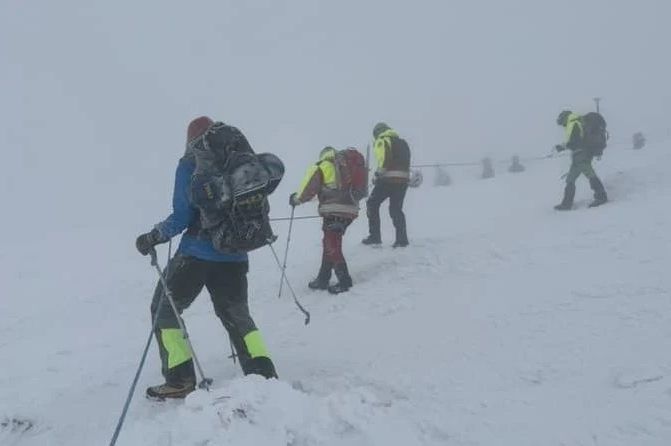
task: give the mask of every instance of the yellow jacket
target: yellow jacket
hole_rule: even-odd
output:
[[[392,147],[392,138],[398,138],[399,136],[397,132],[392,129],[388,129],[380,134],[376,139],[374,143],[374,153],[377,163],[376,177],[379,178],[388,179],[394,182],[406,182],[409,178],[409,172],[394,165],[393,154],[391,153]]]
[[[333,149],[324,151],[318,162],[309,168],[302,181],[296,194],[296,203],[301,204],[311,200],[317,195],[319,199],[319,214],[323,216],[341,216],[351,218],[357,218],[359,209],[358,206],[350,197],[345,194],[338,188],[337,179],[337,173],[335,163],[335,157],[336,151]]]
[[[581,143],[584,137],[584,129],[583,125],[581,121],[581,116],[575,113],[571,113],[567,119],[567,123],[565,129],[565,143],[566,147],[572,150],[576,150],[580,148]]]

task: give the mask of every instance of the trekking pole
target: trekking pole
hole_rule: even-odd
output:
[[[112,438],[110,442],[110,446],[114,446],[116,443],[126,418],[130,404],[134,395],[137,384],[144,366],[158,320],[159,313],[164,301],[163,296],[160,296],[159,300],[152,324],[152,326],[142,354],[141,359],[130,388],[119,419],[116,426]]]
[[[172,295],[170,291],[165,277],[158,264],[156,250],[152,248],[150,252],[151,256],[151,265],[154,266],[159,276],[159,279],[164,291],[164,294],[170,305],[175,315],[183,337],[189,348],[197,370],[200,375],[201,380],[198,386],[199,388],[209,390],[213,380],[205,377],[203,370],[197,357],[185,326],[173,299]]]
[[[231,353],[228,358],[232,360],[235,365],[237,362],[237,355],[235,351],[233,343],[231,338],[229,336],[229,342],[231,350]]]
[[[281,298],[285,276],[286,276],[286,270],[289,250],[294,217],[295,210],[295,206],[292,206],[290,219],[289,221],[289,225],[286,245],[282,267],[281,279],[278,294],[278,298]]]
[[[170,239],[168,245],[168,255],[167,260],[168,258],[168,263],[169,263],[172,257],[172,239]]]
[[[133,380],[123,407],[121,415],[118,421],[112,438],[110,442],[110,446],[114,446],[116,443],[124,423],[131,402],[134,395],[137,384],[145,363],[145,362],[151,343],[158,319],[158,312],[162,304],[162,298],[159,303],[156,315],[155,315],[151,330],[148,337],[139,365]]]
[[[286,283],[293,297],[294,302],[299,309],[305,316],[305,325],[308,325],[310,322],[310,314],[301,304],[298,299],[294,290],[285,274],[282,275],[283,279]],[[281,266],[280,260],[272,244],[268,242],[268,245],[278,266],[278,268],[282,269],[282,264]]]

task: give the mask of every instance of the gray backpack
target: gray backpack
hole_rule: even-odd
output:
[[[218,122],[211,126],[205,134],[191,143],[196,162],[196,168],[192,178],[190,190],[191,202],[200,210],[200,221],[203,229],[208,232],[216,249],[225,253],[249,252],[271,243],[276,239],[269,222],[269,208],[268,196],[277,188],[284,174],[284,165],[278,157],[270,153],[255,154],[244,135],[237,128]]]

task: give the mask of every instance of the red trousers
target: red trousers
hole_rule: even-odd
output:
[[[325,261],[334,265],[345,263],[345,260],[342,249],[342,240],[345,232],[352,220],[339,217],[324,217],[323,228],[322,227],[324,233],[323,242],[323,258]]]

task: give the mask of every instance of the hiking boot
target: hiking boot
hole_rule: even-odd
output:
[[[554,207],[555,210],[561,210],[559,211],[567,210],[571,210],[573,206],[573,203],[575,195],[576,189],[574,184],[570,183],[566,185],[564,192],[564,196],[562,202]]]
[[[243,367],[243,371],[245,375],[253,374],[262,376],[267,379],[278,378],[274,364],[270,358],[263,356],[259,356],[261,357],[252,358],[247,361]]]
[[[605,197],[598,197],[600,198],[595,198],[593,202],[589,204],[589,208],[592,208],[600,206],[608,202],[607,198]]]
[[[182,399],[195,390],[195,382],[184,382],[182,383],[166,383],[150,387],[147,388],[146,393],[147,397],[160,400],[164,400],[168,398],[173,399]]]
[[[369,236],[362,240],[362,243],[365,245],[380,245],[382,242],[380,237]]]
[[[328,288],[332,272],[332,264],[324,259],[323,260],[317,278],[310,282],[309,281],[308,287],[313,290],[325,290]]]
[[[594,193],[594,201],[588,206],[591,208],[599,206],[607,202],[608,201],[606,192],[604,187],[602,183],[597,176],[590,179],[590,185]]]
[[[329,288],[329,280],[324,280],[318,277],[308,283],[308,287],[313,290],[325,290]]]
[[[391,246],[394,248],[401,248],[406,247],[410,244],[409,243],[408,241],[397,241]]]
[[[348,291],[353,285],[351,277],[348,271],[347,263],[342,263],[334,267],[335,273],[338,279],[338,283],[334,285],[328,287],[329,293],[334,294],[339,294]]]
[[[328,292],[335,295],[349,291],[351,287],[341,283],[337,283],[337,284],[329,286],[328,288]]]

